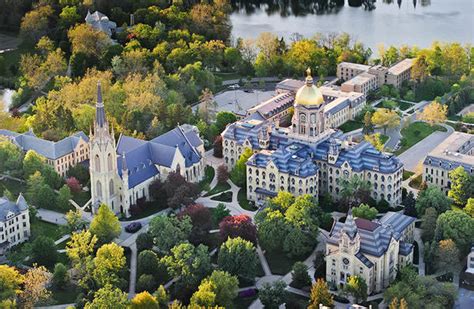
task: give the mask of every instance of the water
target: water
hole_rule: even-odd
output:
[[[292,33],[298,33],[306,37],[310,37],[317,33],[348,32],[352,37],[361,41],[376,53],[378,44],[399,46],[405,44],[426,47],[430,46],[433,41],[470,43],[474,43],[474,0],[354,0],[322,0],[304,1],[289,0],[243,1],[233,1],[234,11],[231,16],[233,38],[255,38],[262,32],[271,32],[290,41]]]
[[[10,106],[12,102],[12,98],[15,91],[7,88],[8,89],[0,89],[0,102],[3,102],[3,109],[4,111],[8,111]]]

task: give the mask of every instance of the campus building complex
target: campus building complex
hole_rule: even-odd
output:
[[[388,68],[380,65],[373,66],[344,62],[338,64],[337,71],[337,77],[342,81],[341,90],[346,91],[354,91],[361,92],[365,94],[378,88],[386,84],[399,88],[403,82],[411,78],[411,69],[413,65],[413,59],[405,59]]]
[[[204,174],[204,148],[203,143],[196,129],[191,126],[180,126],[150,141],[146,141],[122,135],[116,144],[113,130],[110,129],[105,113],[100,84],[98,89],[95,120],[93,133],[90,138],[90,148],[91,154],[90,167],[92,204],[94,208],[103,203],[107,204],[114,212],[129,216],[130,206],[136,204],[139,199],[150,199],[149,186],[152,181],[159,178],[164,180],[171,171],[178,171],[187,181],[196,182],[201,180]]]
[[[85,18],[85,22],[89,25],[93,27],[95,29],[103,32],[107,34],[109,37],[116,32],[117,28],[117,26],[115,22],[109,20],[109,18],[104,14],[98,11],[93,12],[95,13],[90,13],[90,11],[89,10]]]
[[[22,194],[21,193],[16,201],[11,201],[6,197],[0,197],[0,256],[5,254],[8,249],[29,239],[30,235],[30,226],[28,206]]]
[[[233,168],[245,148],[250,148],[255,153],[247,162],[247,196],[249,200],[258,201],[274,196],[280,191],[287,191],[295,195],[309,194],[316,195],[328,192],[334,198],[339,199],[342,180],[355,175],[370,182],[372,189],[372,197],[376,200],[385,200],[394,205],[401,203],[401,184],[403,167],[399,159],[391,154],[379,152],[368,142],[354,143],[347,139],[342,132],[334,129],[348,117],[341,114],[350,114],[352,109],[358,109],[358,105],[351,105],[351,98],[327,100],[321,90],[314,85],[309,74],[305,82],[296,92],[294,102],[294,112],[290,127],[284,128],[256,112],[244,119],[227,126],[223,133],[223,151],[224,161],[229,168]],[[282,85],[288,91],[292,91],[287,82]],[[292,85],[297,84],[291,80]]]
[[[423,162],[423,179],[428,185],[437,187],[446,193],[449,191],[451,185],[449,177],[449,172],[458,167],[462,166],[468,174],[474,174],[474,135],[466,133],[454,132],[432,151],[427,156]]]
[[[415,218],[393,212],[388,212],[379,220],[372,221],[360,218],[354,218],[350,209],[344,223],[336,221],[331,230],[326,245],[326,281],[339,288],[343,288],[350,276],[359,276],[365,279],[368,289],[368,294],[381,291],[389,285],[395,278],[399,268],[413,262],[413,254],[414,226]]]
[[[89,139],[83,132],[79,132],[71,136],[65,138],[57,142],[53,142],[36,137],[32,131],[29,131],[21,134],[7,130],[0,130],[0,136],[7,138],[24,151],[32,150],[46,158],[46,162],[53,167],[58,174],[64,177],[70,168],[89,159]]]

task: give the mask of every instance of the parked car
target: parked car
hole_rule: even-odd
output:
[[[132,222],[125,227],[125,231],[129,233],[134,233],[141,229],[142,225],[140,222]]]

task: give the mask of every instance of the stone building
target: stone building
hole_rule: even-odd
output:
[[[142,140],[127,136],[121,135],[116,143],[113,130],[110,129],[106,116],[102,99],[100,83],[98,89],[94,129],[90,139],[91,158],[90,163],[91,187],[92,204],[95,209],[101,203],[105,203],[116,213],[120,213],[128,217],[130,213],[130,207],[140,199],[150,199],[149,185],[156,179],[165,180],[170,172],[178,171],[188,182],[198,182],[204,177],[204,146],[197,130],[192,126],[180,126],[168,132],[149,141]]]
[[[372,197],[377,200],[386,199],[391,206],[401,203],[401,186],[403,167],[399,159],[391,154],[379,152],[368,142],[353,143],[340,131],[333,129],[338,120],[338,112],[350,113],[348,106],[344,112],[341,104],[334,106],[326,102],[322,93],[313,83],[312,78],[308,75],[306,82],[295,94],[294,111],[291,126],[287,128],[278,127],[274,122],[267,120],[256,112],[245,119],[229,125],[222,134],[224,161],[231,170],[245,148],[253,149],[254,155],[247,161],[247,199],[258,202],[273,196],[279,191],[288,191],[295,195],[308,194],[316,195],[327,192],[335,198],[340,198],[341,181],[355,175],[370,182],[372,189]]]
[[[368,294],[380,292],[390,284],[395,278],[399,268],[413,262],[413,235],[415,218],[393,212],[386,213],[379,221],[372,221],[360,218],[354,218],[350,209],[344,223],[336,222],[331,229],[326,245],[326,281],[338,288],[343,288],[350,276],[359,276],[365,279],[368,289]]]
[[[423,179],[428,185],[437,187],[447,194],[451,185],[449,177],[449,172],[458,167],[462,166],[468,174],[474,174],[474,135],[466,133],[454,132],[427,155],[423,162]]]
[[[0,198],[0,256],[5,254],[8,250],[8,249],[29,239],[30,235],[30,226],[28,205],[21,193],[15,202],[11,201],[6,197]]]
[[[0,130],[0,136],[6,137],[25,152],[32,150],[46,158],[46,162],[53,167],[58,174],[64,177],[70,168],[89,159],[89,138],[82,132],[76,133],[57,142],[53,142],[36,137],[32,131],[29,131],[25,133],[18,133],[7,130]]]

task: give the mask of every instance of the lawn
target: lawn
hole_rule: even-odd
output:
[[[147,217],[167,208],[168,208],[168,206],[166,202],[166,200],[157,200],[153,201],[145,202],[144,206],[140,209],[139,213],[134,214],[132,215],[128,218],[123,217],[118,220],[123,221],[131,221]]]
[[[308,308],[309,298],[299,295],[289,292],[287,292],[285,298],[286,308],[295,308],[299,309]]]
[[[409,186],[416,189],[420,189],[420,187],[422,183],[422,175],[418,175],[418,176],[414,178],[409,182]]]
[[[233,195],[231,191],[227,191],[229,192],[224,192],[218,195],[211,198],[211,200],[223,202],[232,202],[232,195]]]
[[[30,240],[34,240],[37,236],[43,235],[52,238],[53,240],[57,240],[58,239],[64,235],[63,231],[61,230],[61,226],[46,222],[42,221],[38,219],[33,219],[35,220],[31,220],[31,235]]]
[[[65,304],[74,303],[80,291],[76,286],[68,286],[64,289],[57,289],[55,288],[51,289],[52,294],[52,298],[55,300],[57,304]]]
[[[404,111],[414,106],[414,105],[409,103],[397,101],[398,106],[400,110]]]
[[[339,127],[339,129],[343,131],[344,133],[352,131],[363,127],[363,123],[360,121],[352,120],[350,120],[348,121]]]
[[[268,251],[264,254],[271,270],[272,274],[279,275],[285,275],[290,272],[295,262],[300,261],[304,261],[308,256],[289,258],[284,252],[272,251]]]
[[[380,136],[380,140],[382,144],[384,144],[388,141],[389,137],[389,136],[382,134]]]
[[[9,191],[16,197],[21,193],[27,192],[26,191],[26,183],[22,182],[20,182],[8,179],[4,179],[0,181],[0,194],[2,194],[6,188]]]
[[[83,207],[90,199],[91,198],[90,191],[82,191],[81,189],[81,191],[77,193],[73,193],[73,198],[72,198],[79,206]]]
[[[405,170],[403,172],[403,181],[407,180],[408,179],[413,175],[414,175],[414,172],[409,171]]]
[[[210,188],[209,186],[213,179],[215,174],[215,172],[214,168],[210,166],[206,166],[205,169],[205,176],[203,180],[199,182],[199,186],[202,192],[204,190],[209,190]]]
[[[447,130],[443,127],[438,125],[431,126],[424,122],[414,122],[407,127],[402,129],[401,132],[402,137],[401,142],[401,147],[394,153],[398,155],[402,153],[431,134],[436,131],[441,131],[445,132]]]
[[[230,184],[226,182],[226,183],[221,184],[219,183],[213,188],[204,195],[205,196],[207,197],[215,195],[222,192],[230,190],[231,188]]]
[[[238,197],[237,195],[239,205],[244,209],[250,211],[255,211],[259,208],[256,207],[248,201],[247,197],[247,193],[245,189],[241,188],[238,193]]]

